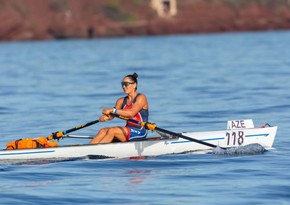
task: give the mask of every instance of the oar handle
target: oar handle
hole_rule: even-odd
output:
[[[133,122],[132,123],[140,125],[141,127],[145,127],[146,129],[154,131],[157,128],[155,123],[145,122],[138,121],[133,119],[128,118],[114,113],[112,113],[110,114],[118,118],[125,120],[129,122]]]
[[[168,134],[175,136],[191,141],[208,146],[214,148],[218,147],[217,146],[213,144],[212,144],[199,140],[177,133],[157,127],[155,123],[146,122],[142,122],[132,119],[113,113],[110,114],[112,115],[119,118],[127,121],[130,122],[134,123],[146,128],[146,129],[154,131],[155,130]]]
[[[73,132],[80,129],[90,126],[99,122],[99,120],[95,120],[84,124],[82,124],[73,128],[69,129],[65,131],[60,131],[53,133],[49,136],[46,138],[49,140],[58,139],[69,133]]]

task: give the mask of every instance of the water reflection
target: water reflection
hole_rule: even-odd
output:
[[[144,181],[150,177],[150,174],[154,171],[152,170],[129,170],[131,171],[126,171],[125,174],[131,175],[133,175],[129,177],[129,184],[136,184],[134,185],[144,183]]]

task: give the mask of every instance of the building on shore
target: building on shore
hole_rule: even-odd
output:
[[[151,7],[157,12],[158,16],[163,17],[169,17],[173,16],[177,14],[177,1],[175,0],[151,0]]]

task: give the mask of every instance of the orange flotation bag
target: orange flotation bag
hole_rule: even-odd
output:
[[[38,148],[54,147],[58,146],[58,143],[56,142],[51,142],[47,140],[48,139],[44,137],[40,137],[36,139],[34,138],[29,138],[21,139],[10,142],[9,141],[6,145],[6,149],[8,150],[21,149]]]

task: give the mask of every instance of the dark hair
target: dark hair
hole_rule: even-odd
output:
[[[138,79],[137,81],[138,75],[137,73],[133,73],[132,75],[127,75],[126,77],[130,78],[134,83],[138,84]]]

